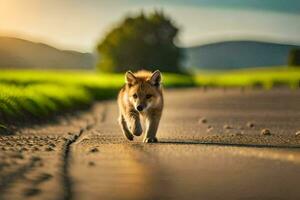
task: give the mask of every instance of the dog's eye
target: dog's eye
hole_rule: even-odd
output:
[[[146,97],[148,99],[149,99],[153,96],[151,94],[147,94]]]
[[[135,99],[138,97],[137,94],[134,94],[133,97]]]

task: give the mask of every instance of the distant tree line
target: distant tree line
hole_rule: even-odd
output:
[[[288,64],[291,66],[300,66],[300,49],[294,49],[292,50],[291,50],[289,55]]]

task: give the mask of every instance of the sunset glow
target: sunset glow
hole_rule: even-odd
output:
[[[179,36],[179,45],[184,46],[190,46],[215,41],[243,39],[258,40],[269,40],[275,42],[284,42],[292,44],[300,44],[299,31],[300,33],[300,15],[284,7],[282,12],[277,11],[280,7],[265,6],[262,9],[253,7],[244,7],[240,6],[232,7],[232,1],[227,0],[229,6],[226,7],[227,4],[210,3],[210,4],[200,1],[188,1],[183,5],[179,0],[172,4],[169,0],[162,3],[157,3],[157,1],[135,1],[133,0],[128,2],[120,0],[111,2],[90,0],[83,3],[79,1],[59,1],[57,0],[49,1],[27,0],[29,1],[7,0],[0,0],[0,35],[18,37],[35,41],[48,43],[57,47],[67,49],[74,49],[84,51],[93,51],[96,42],[103,38],[110,28],[120,22],[125,15],[134,13],[138,13],[142,10],[149,11],[156,9],[162,9],[175,20],[177,25],[183,29]]]

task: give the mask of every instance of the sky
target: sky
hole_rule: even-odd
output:
[[[251,40],[268,41],[280,43],[296,44],[300,45],[300,0],[108,0],[31,0],[0,0],[0,36],[8,36],[17,37],[39,42],[43,42],[62,49],[69,49],[87,52],[92,52],[95,48],[96,44],[104,38],[111,28],[118,25],[126,15],[132,15],[142,12],[150,12],[156,9],[162,10],[175,21],[174,22],[181,30],[178,36],[177,44],[180,46],[195,46],[195,45],[227,40]]]

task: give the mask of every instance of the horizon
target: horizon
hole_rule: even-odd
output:
[[[178,36],[177,46],[187,47],[225,41],[241,41],[239,40],[266,42],[285,44],[300,45],[300,39],[299,35],[300,31],[300,15],[297,11],[300,7],[300,3],[294,0],[289,0],[282,3],[278,0],[250,1],[226,0],[221,2],[200,0],[189,0],[184,4],[177,0],[172,2],[168,0],[159,3],[154,0],[142,1],[132,0],[127,2],[120,0],[114,2],[89,0],[82,4],[78,1],[62,1],[40,2],[36,0],[28,0],[26,3],[15,0],[10,1],[0,0],[0,36],[5,36],[18,38],[49,45],[59,49],[86,52],[93,52],[98,41],[100,41],[111,28],[117,25],[123,20],[124,16],[133,15],[142,11],[147,13],[156,9],[163,10],[167,16],[169,16],[181,30]],[[60,20],[63,18],[68,18],[71,20]]]
[[[188,46],[178,46],[181,48],[196,48],[202,46],[215,44],[231,42],[250,42],[263,43],[270,44],[283,45],[300,46],[300,45],[296,44],[283,43],[279,41],[278,42],[269,40],[257,39],[242,39],[244,38],[227,39],[224,38],[219,40],[214,40],[208,41],[198,44],[196,44]],[[49,48],[54,48],[61,51],[72,51],[82,53],[90,53],[92,54],[96,52],[92,51],[83,51],[75,49],[71,49],[61,48],[54,45],[36,40],[27,39],[19,37],[10,36],[0,35],[0,39],[3,38],[7,38],[11,39],[20,40],[27,42],[31,42],[32,43],[45,45],[51,47]]]

